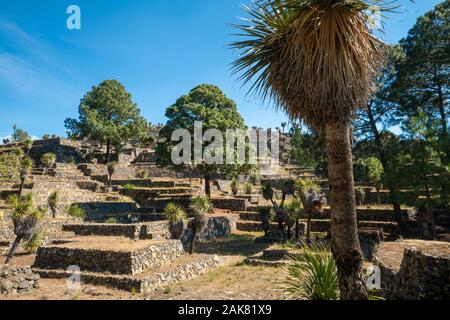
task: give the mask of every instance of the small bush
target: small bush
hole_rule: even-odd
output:
[[[107,224],[118,224],[119,222],[117,218],[111,217],[112,218],[108,218],[105,222]]]
[[[234,178],[231,183],[230,188],[231,186],[231,190],[233,195],[237,195],[239,191],[239,185],[237,179]]]
[[[148,179],[150,178],[150,174],[149,170],[145,169],[142,169],[138,171],[136,175],[138,177],[136,178],[144,179]]]
[[[253,185],[250,183],[246,183],[244,187],[245,191],[245,192],[247,195],[251,195],[253,191]]]
[[[85,218],[86,214],[84,210],[77,205],[76,204],[72,204],[68,209],[67,212],[69,216],[77,218]]]
[[[72,156],[71,156],[66,160],[66,164],[68,164],[75,165],[76,163],[76,161],[74,157]]]
[[[129,193],[130,193],[137,188],[135,185],[131,184],[125,184],[123,187],[124,192],[128,194]]]
[[[30,252],[36,252],[37,249],[44,244],[45,239],[45,235],[43,232],[39,231],[33,234],[33,236],[22,244],[23,249],[24,249]]]

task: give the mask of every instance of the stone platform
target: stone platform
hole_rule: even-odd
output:
[[[66,269],[70,266],[74,265],[79,266],[81,270],[93,272],[99,272],[115,274],[135,275],[143,271],[151,268],[158,267],[170,262],[183,255],[184,251],[182,243],[176,240],[146,240],[134,241],[130,239],[118,237],[109,237],[90,236],[86,237],[75,238],[39,248],[34,266],[35,268],[44,269]]]

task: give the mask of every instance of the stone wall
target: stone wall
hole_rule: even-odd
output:
[[[248,202],[244,199],[228,198],[215,198],[211,200],[215,208],[220,209],[234,211],[236,212],[241,211],[246,211],[247,209]]]
[[[228,236],[229,235],[236,230],[237,226],[236,227],[238,218],[234,216],[224,216],[220,217],[209,217],[207,224],[204,230],[196,237],[197,241],[206,241]],[[192,235],[192,229],[189,223],[187,228],[184,233],[181,239],[184,245],[189,245]]]
[[[177,258],[184,254],[184,249],[181,241],[171,240],[166,240],[151,245],[148,247],[134,251],[124,251],[73,248],[69,246],[45,246],[38,249],[34,267],[44,269],[66,269],[72,265],[78,265],[82,271],[103,272],[108,272],[112,274],[121,274],[134,275],[150,268],[158,267]]]
[[[31,267],[27,266],[15,266],[9,267],[7,266],[0,269],[0,294],[3,295],[19,294],[28,292],[38,287],[40,276],[32,271]]]
[[[57,139],[39,140],[34,142],[32,148],[30,152],[30,155],[38,164],[43,154],[48,153],[54,153],[57,158],[57,162],[67,162],[69,158],[74,158],[77,162],[81,159],[80,155],[78,151],[81,146],[80,142],[59,138],[55,138]]]
[[[450,300],[450,255],[444,256],[426,254],[414,249],[406,249],[401,267],[398,272],[380,262],[382,286],[386,300]]]

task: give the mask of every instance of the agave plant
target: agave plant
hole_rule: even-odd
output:
[[[184,209],[178,205],[173,203],[169,203],[166,207],[164,211],[164,215],[165,219],[169,221],[169,230],[172,239],[179,240],[183,234],[185,226],[184,222],[186,218],[186,215]]]
[[[202,196],[198,196],[192,200],[191,206],[194,214],[194,218],[191,222],[192,229],[192,233],[189,253],[192,254],[194,253],[195,240],[198,234],[202,232],[206,226],[208,220],[206,215],[213,213],[214,207],[209,198]]]
[[[384,43],[373,35],[373,14],[371,10],[375,5],[381,10],[388,10],[385,0],[256,0],[251,7],[245,7],[249,18],[236,27],[243,39],[235,42],[231,46],[242,54],[234,63],[234,68],[244,82],[253,82],[249,89],[265,99],[272,100],[277,108],[285,110],[293,121],[301,119],[325,138],[329,167],[329,177],[332,218],[331,227],[333,236],[332,245],[340,276],[340,288],[344,299],[369,299],[363,278],[362,265],[363,260],[359,244],[356,212],[353,167],[351,149],[351,124],[356,110],[366,104],[377,88],[376,82],[384,57]]]
[[[289,260],[282,268],[283,279],[279,284],[279,289],[286,295],[288,299],[303,300],[337,300],[340,298],[339,289],[339,284],[337,268],[335,261],[329,247],[320,243],[314,243],[310,244],[301,244],[301,251],[290,255]]]
[[[58,191],[53,191],[49,196],[47,200],[47,204],[50,209],[52,213],[52,217],[55,218],[56,218],[57,208],[59,200],[59,195]]]
[[[20,198],[14,195],[8,198],[7,204],[11,210],[10,216],[13,222],[14,228],[15,239],[10,249],[5,263],[8,264],[13,257],[18,246],[22,239],[30,239],[34,234],[38,221],[43,218],[45,214],[45,210],[41,209],[35,209],[33,205],[32,194],[28,194]]]

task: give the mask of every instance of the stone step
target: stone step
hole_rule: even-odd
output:
[[[136,275],[148,269],[160,267],[176,259],[184,254],[184,249],[180,240],[144,240],[136,241],[121,237],[111,237],[87,236],[85,237],[79,237],[49,245],[40,247],[37,252],[34,267],[47,270],[56,269],[66,269],[70,266],[75,265],[79,266],[81,270],[89,272],[102,273],[108,273],[116,275]]]
[[[217,256],[194,254],[196,255],[185,255],[181,256],[174,261],[162,267],[149,269],[139,275],[133,276],[128,276],[112,275],[82,271],[80,272],[80,276],[82,284],[99,285],[130,292],[149,293],[153,291],[175,283],[181,281],[193,279],[206,273],[212,269],[219,266],[220,262]],[[74,274],[63,269],[46,269],[34,268],[33,270],[43,278],[60,279],[66,279]]]
[[[390,236],[395,236],[395,234],[398,234],[398,224],[389,222],[367,221],[359,221],[359,228],[376,229],[382,229],[384,233]],[[237,223],[237,228],[239,231],[254,232],[259,232],[263,231],[262,226],[260,221],[242,221],[242,220]],[[312,221],[311,229],[312,227],[312,232],[328,232],[330,229],[330,220],[318,220],[316,219]],[[278,230],[278,223],[274,222],[271,225],[271,230]],[[307,223],[307,220],[300,220],[301,223]]]

